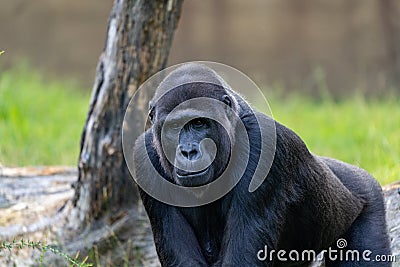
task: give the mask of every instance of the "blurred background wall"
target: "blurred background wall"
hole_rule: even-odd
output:
[[[333,95],[342,95],[353,90],[359,90],[372,94],[381,94],[392,88],[400,88],[400,1],[391,0],[235,0],[186,0],[169,59],[169,64],[192,60],[208,60],[217,61],[234,66],[247,74],[261,86],[274,86],[278,85],[286,90],[297,90],[314,94],[323,87],[328,89]],[[96,64],[104,43],[108,15],[112,5],[112,0],[88,0],[82,1],[60,0],[0,0],[0,50],[6,50],[0,61],[0,70],[11,67],[22,60],[26,60],[33,66],[51,77],[73,78],[90,90],[93,81]]]

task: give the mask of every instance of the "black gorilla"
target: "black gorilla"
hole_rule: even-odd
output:
[[[228,176],[235,172],[236,163],[246,161],[246,169],[238,182],[229,193],[210,203],[196,207],[179,207],[166,204],[154,198],[140,188],[140,194],[150,220],[158,255],[163,266],[307,266],[308,261],[285,261],[276,255],[278,250],[297,251],[313,250],[318,253],[330,247],[335,248],[337,239],[344,238],[347,242],[346,250],[370,251],[369,258],[374,259],[375,255],[389,255],[390,251],[385,219],[384,203],[380,186],[372,176],[360,168],[332,159],[313,155],[294,132],[265,115],[254,111],[239,95],[232,91],[214,71],[200,64],[192,63],[177,69],[167,76],[159,86],[150,107],[150,118],[153,124],[136,142],[134,153],[136,170],[135,175],[141,179],[150,179],[149,169],[154,168],[168,181],[188,188],[209,184],[223,173]],[[260,134],[263,129],[260,125],[264,120],[273,122],[276,128],[276,149],[271,167],[262,184],[252,194],[247,190],[257,165],[260,158]],[[211,105],[203,107],[221,118],[219,122],[200,115],[204,111],[199,107],[187,106],[178,112],[178,117],[169,118],[168,114],[182,102],[201,97],[213,98],[228,108],[215,108]],[[241,154],[243,143],[235,137],[237,124],[230,113],[235,113],[245,126],[250,146],[248,160],[243,159]],[[168,134],[179,134],[178,143],[173,144],[171,156],[174,163],[167,159],[161,144],[162,127],[168,140]],[[360,257],[359,261],[326,261],[326,266],[390,266],[389,263],[369,262]],[[212,164],[202,169],[190,170],[178,166],[191,166],[202,158],[213,159]],[[214,156],[210,151],[211,147],[201,141],[207,138],[213,139],[217,148]],[[262,260],[258,256],[266,246],[269,253]],[[216,82],[198,82],[205,76]],[[144,163],[144,157],[150,157],[151,165]],[[229,161],[234,161],[233,166],[228,167]]]

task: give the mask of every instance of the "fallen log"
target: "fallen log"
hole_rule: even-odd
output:
[[[22,239],[21,238],[53,244],[69,255],[74,255],[78,250],[82,256],[91,254],[95,265],[118,266],[125,264],[137,266],[159,266],[147,217],[141,205],[114,215],[111,221],[101,223],[92,229],[86,229],[77,237],[71,233],[78,230],[73,228],[68,220],[73,210],[70,202],[74,193],[72,185],[77,179],[77,169],[66,167],[52,167],[8,168],[0,167],[0,241],[9,241]],[[384,192],[387,215],[388,227],[391,239],[392,253],[399,259],[392,266],[400,266],[400,182],[384,186]],[[27,266],[37,263],[40,253],[27,249],[23,249],[0,254],[0,266]],[[58,266],[66,265],[59,256],[45,254],[45,262]]]

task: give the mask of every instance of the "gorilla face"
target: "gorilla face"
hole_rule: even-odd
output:
[[[153,131],[154,143],[164,170],[175,183],[184,186],[200,186],[211,182],[222,174],[229,161],[234,133],[234,128],[230,114],[233,107],[231,98],[222,86],[205,83],[192,83],[180,86],[166,93],[151,107],[150,116],[153,123]],[[219,101],[220,105],[216,105],[210,98]],[[218,121],[212,119],[217,113]],[[199,103],[198,99],[206,99]]]
[[[210,182],[214,179],[219,176],[221,170],[216,169],[215,166],[225,166],[229,158],[229,150],[215,153],[213,143],[204,141],[208,139],[213,141],[217,144],[217,150],[224,148],[220,145],[223,141],[224,135],[227,137],[224,129],[215,121],[204,117],[200,117],[192,120],[185,124],[180,131],[178,145],[176,149],[173,176],[176,182],[181,185],[188,186],[199,186]],[[196,167],[197,162],[200,166],[202,162],[204,166]],[[217,163],[216,161],[223,164],[223,165]],[[222,132],[222,135],[217,134]]]

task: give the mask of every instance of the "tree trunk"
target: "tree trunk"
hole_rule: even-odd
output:
[[[393,87],[399,88],[400,86],[400,30],[398,18],[399,13],[398,10],[400,5],[396,1],[390,0],[382,0],[378,2],[379,6],[380,15],[382,24],[383,36],[385,42],[386,48],[386,57],[384,60],[384,70],[387,76],[387,87]]]
[[[177,25],[183,0],[115,0],[109,19],[105,47],[99,61],[88,114],[81,141],[81,148],[78,166],[79,170],[78,180],[74,186],[75,194],[73,201],[74,210],[73,219],[74,223],[82,229],[90,225],[95,221],[112,222],[128,209],[133,207],[138,200],[137,190],[131,178],[123,157],[121,129],[125,111],[130,99],[138,87],[150,76],[165,67],[174,32]]]

